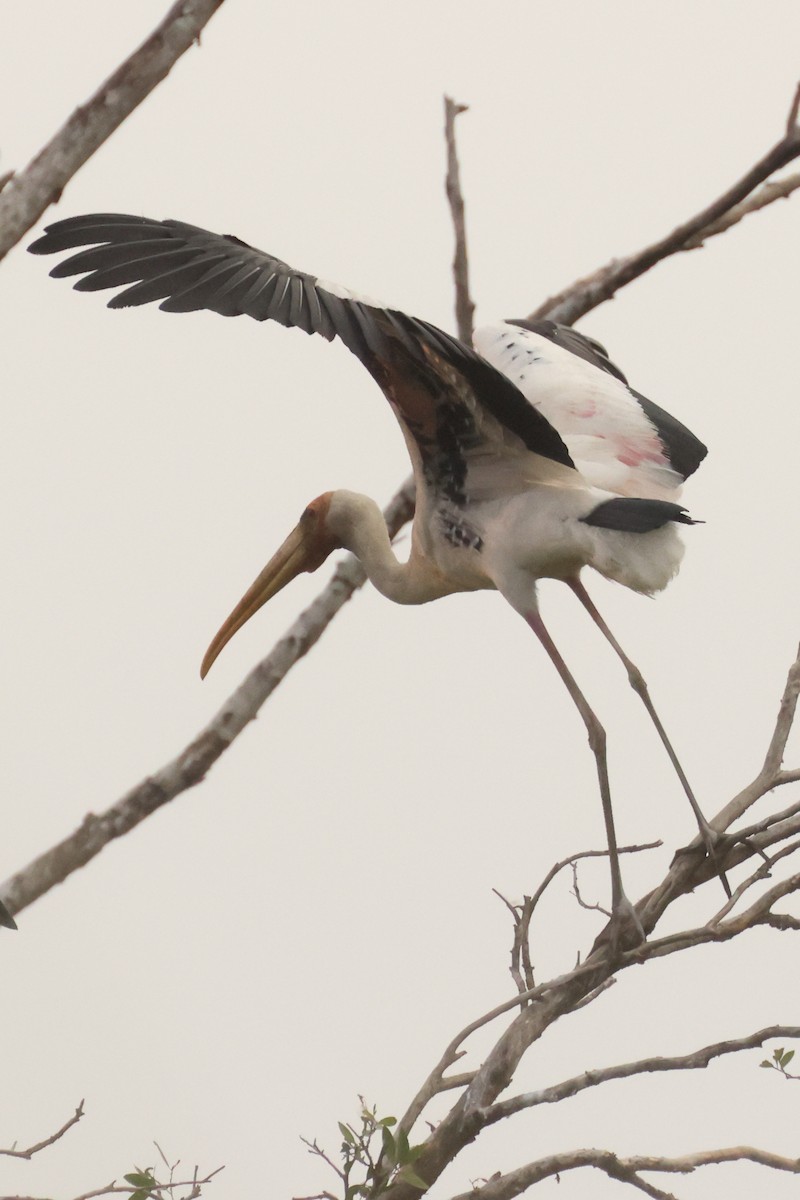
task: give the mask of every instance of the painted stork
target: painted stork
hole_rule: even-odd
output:
[[[634,942],[643,936],[638,919],[623,891],[612,811],[604,731],[543,624],[537,601],[537,579],[555,577],[569,586],[622,661],[660,736],[694,811],[706,849],[713,857],[714,839],[653,705],[640,671],[625,654],[589,598],[580,577],[584,566],[648,596],[664,588],[677,571],[684,551],[675,526],[695,523],[676,499],[680,485],[700,464],[707,449],[684,425],[631,388],[598,341],[547,320],[506,320],[478,331],[474,350],[432,325],[300,271],[230,235],[218,235],[182,222],[118,214],[95,214],[58,221],[29,249],[39,255],[86,247],[51,270],[53,277],[83,276],[74,286],[80,292],[125,287],[108,302],[112,309],[158,301],[167,312],[211,311],[273,321],[344,342],[373,376],[398,418],[413,465],[417,494],[410,558],[404,565],[395,558],[380,510],[371,499],[344,490],[325,493],[310,503],[295,528],[219,630],[202,661],[203,677],[227,641],[261,606],[301,572],[316,570],[335,549],[344,547],[358,556],[376,589],[399,604],[421,604],[458,591],[496,589],[528,623],[548,653],[584,721],[595,758],[610,855],[614,941]]]

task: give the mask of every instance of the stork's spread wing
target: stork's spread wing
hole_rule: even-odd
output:
[[[502,322],[476,332],[475,343],[480,353],[506,374],[561,433],[580,472],[595,485],[620,494],[670,498],[706,456],[706,447],[679,421],[632,388],[600,343],[570,328],[547,321],[520,321]]]
[[[272,320],[332,339],[338,336],[376,378],[403,425],[415,467],[429,488],[457,502],[463,500],[467,468],[477,461],[476,482],[481,487],[481,464],[497,472],[498,461],[527,459],[526,476],[534,483],[537,472],[530,455],[536,455],[544,471],[574,466],[565,445],[545,414],[532,407],[514,383],[463,343],[424,321],[390,310],[301,271],[229,235],[220,235],[174,220],[161,221],[121,214],[94,214],[53,223],[29,249],[39,255],[89,246],[59,263],[50,273],[55,277],[83,275],[74,288],[83,291],[125,287],[108,302],[111,309],[160,301],[159,308],[173,313],[207,309],[226,316],[247,315],[257,320]]]

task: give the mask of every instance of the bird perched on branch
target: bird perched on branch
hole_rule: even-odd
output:
[[[596,762],[611,862],[613,937],[617,944],[633,943],[644,935],[622,887],[607,768],[605,732],[543,625],[537,601],[537,580],[548,577],[566,582],[620,657],[658,732],[692,806],[708,853],[713,854],[714,838],[652,704],[642,674],[626,656],[589,598],[580,577],[585,566],[648,596],[664,588],[678,570],[683,551],[676,527],[695,523],[676,499],[681,483],[699,466],[707,449],[684,425],[631,388],[598,341],[547,320],[504,321],[477,331],[474,349],[425,321],[385,307],[296,269],[232,236],[215,234],[182,222],[116,214],[95,214],[58,221],[29,249],[42,255],[85,247],[53,268],[53,277],[82,276],[74,286],[81,292],[124,287],[108,304],[116,309],[158,301],[165,312],[211,311],[273,321],[344,342],[373,376],[399,420],[413,466],[417,499],[409,561],[401,564],[394,556],[382,514],[372,499],[343,490],[325,493],[308,504],[298,524],[219,630],[202,662],[203,677],[231,636],[264,604],[300,572],[316,570],[334,550],[344,547],[356,554],[377,590],[400,604],[421,604],[458,591],[496,589],[532,628],[554,664],[583,719]]]

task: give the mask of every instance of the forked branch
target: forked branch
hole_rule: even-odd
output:
[[[616,259],[543,302],[529,315],[533,318],[544,317],[571,325],[592,309],[612,298],[619,289],[648,271],[659,262],[676,253],[701,246],[705,240],[722,232],[737,221],[779,198],[789,195],[800,182],[800,177],[794,177],[798,182],[787,190],[773,187],[768,195],[759,194],[747,201],[753,191],[777,171],[800,156],[800,126],[798,122],[799,85],[791,103],[784,136],[735,183],[710,204],[666,235],[638,252],[620,259]]]

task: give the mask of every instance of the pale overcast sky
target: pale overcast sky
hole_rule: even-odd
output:
[[[208,778],[21,915],[18,935],[0,933],[4,972],[0,1146],[47,1136],[85,1096],[88,1116],[66,1140],[27,1165],[0,1159],[0,1193],[68,1198],[154,1159],[153,1138],[186,1164],[227,1165],[209,1197],[299,1197],[333,1185],[297,1138],[300,1133],[337,1149],[336,1121],[356,1118],[359,1092],[384,1113],[400,1113],[457,1028],[508,996],[509,917],[490,889],[519,898],[562,856],[605,843],[593,764],[579,719],[534,637],[497,595],[470,595],[403,610],[367,590],[347,609]],[[800,69],[800,10],[794,0],[619,2],[269,4],[229,0],[171,75],[80,172],[46,220],[100,210],[175,217],[239,236],[299,266],[452,328],[451,231],[443,193],[442,93],[471,106],[458,131],[478,321],[520,315],[581,274],[660,235],[718,195],[780,136]],[[3,771],[6,817],[0,877],[8,876],[170,758],[197,732],[330,573],[301,579],[239,634],[202,685],[197,668],[211,634],[315,494],[343,485],[386,501],[408,470],[402,438],[374,383],[344,348],[277,327],[144,310],[108,313],[102,297],[76,295],[19,247],[2,266],[3,393]],[[775,205],[700,251],[669,260],[583,321],[640,390],[689,424],[709,445],[709,457],[683,495],[695,517],[682,574],[656,602],[586,579],[610,625],[642,668],[705,809],[711,814],[757,772],[798,635],[798,199]],[[667,1155],[742,1142],[796,1155],[797,1099],[752,1053],[691,1076],[621,1082],[495,1129],[467,1152],[430,1194],[443,1198],[539,1154],[580,1145]],[[650,1054],[672,1054],[797,1017],[797,946],[785,936],[766,932],[622,975],[616,987],[529,1053],[515,1083],[538,1088],[584,1069]],[[163,15],[167,1],[6,0],[0,19],[1,171],[22,165]],[[622,840],[665,839],[665,850],[624,867],[632,898],[649,889],[694,830],[688,805],[618,664],[565,587],[542,587],[542,613],[607,727],[614,801]],[[599,920],[577,909],[565,878],[543,911],[533,947],[541,975],[567,969],[592,942]],[[670,1182],[682,1200],[796,1195],[796,1181],[743,1166]],[[607,1179],[576,1172],[535,1192],[567,1200],[620,1194]],[[707,917],[719,890],[685,900],[671,920]],[[588,894],[608,898],[605,866],[583,876]]]

